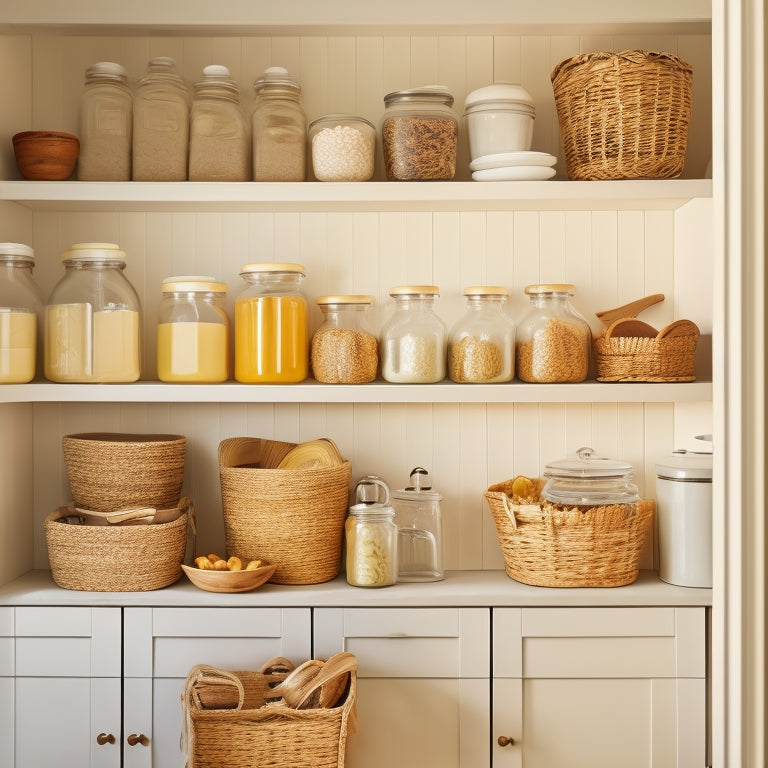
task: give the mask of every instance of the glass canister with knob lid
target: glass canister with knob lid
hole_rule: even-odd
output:
[[[517,375],[523,382],[558,383],[580,382],[586,379],[589,371],[591,338],[591,330],[588,323],[572,306],[570,300],[575,290],[573,284],[536,284],[525,287],[525,293],[530,297],[531,305],[528,312],[517,325],[516,359]]]

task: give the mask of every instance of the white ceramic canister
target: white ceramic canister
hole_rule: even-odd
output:
[[[660,578],[664,581],[678,586],[712,588],[712,453],[679,450],[656,464],[656,497],[659,541]]]
[[[519,85],[499,82],[473,91],[466,96],[464,115],[467,121],[471,160],[490,155],[531,150],[534,129],[535,107],[533,99],[527,91]]]

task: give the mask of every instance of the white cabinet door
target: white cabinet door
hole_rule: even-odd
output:
[[[285,656],[298,664],[311,657],[311,612],[309,608],[285,609],[257,608],[126,608],[124,626],[124,768],[183,768],[186,758],[180,747],[182,724],[181,696],[188,671],[197,664],[207,664],[230,670],[258,670],[273,656]]]
[[[0,607],[0,766],[13,766],[14,754],[14,638],[14,607]]]
[[[13,738],[15,768],[38,768],[55,765],[59,768],[120,768],[121,706],[121,612],[119,608],[88,608],[20,607],[15,609],[15,635],[13,703],[15,715]]]
[[[493,768],[580,768],[586,764],[593,768],[703,768],[706,764],[705,610],[701,608],[641,608],[511,609],[494,609],[493,718]]]
[[[358,732],[348,738],[346,768],[475,768],[489,764],[490,682],[490,613],[489,609],[429,608],[355,608],[337,609],[315,609],[314,618],[315,655],[322,659],[342,650],[354,653],[358,659]]]

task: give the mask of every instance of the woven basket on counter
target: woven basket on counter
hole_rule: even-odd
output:
[[[635,503],[593,507],[565,507],[545,501],[527,504],[516,504],[512,502],[511,480],[488,487],[484,494],[493,517],[505,564],[505,571],[510,578],[527,585],[553,587],[614,587],[630,584],[638,578],[640,557],[650,531],[655,509],[654,500],[642,500]]]
[[[684,166],[691,114],[693,69],[687,62],[669,53],[640,50],[625,50],[617,53],[601,52],[584,54],[565,59],[556,65],[551,76],[568,176],[574,180],[672,178],[680,176]]]
[[[277,466],[297,444],[258,438],[236,437],[223,440],[219,446],[218,455],[227,551],[245,559],[264,559],[277,566],[269,582],[281,584],[314,584],[329,581],[340,572],[344,525],[349,501],[351,465],[347,460],[337,465],[290,469]]]

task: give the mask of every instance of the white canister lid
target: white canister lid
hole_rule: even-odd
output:
[[[532,96],[520,85],[502,82],[498,82],[491,85],[480,88],[469,93],[465,100],[465,111],[471,111],[481,109],[486,105],[495,104],[501,107],[515,106],[533,114],[535,110],[535,105]]]
[[[712,481],[712,474],[713,462],[711,453],[679,450],[656,464],[656,476],[661,479],[685,481]]]

